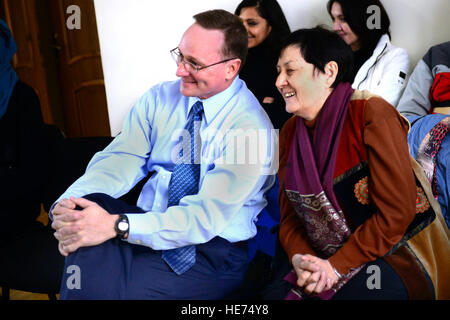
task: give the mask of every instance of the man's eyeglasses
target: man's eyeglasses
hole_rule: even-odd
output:
[[[201,70],[209,67],[229,61],[234,59],[238,59],[236,57],[223,60],[206,66],[201,66],[192,62],[188,61],[186,61],[184,57],[180,51],[178,47],[176,47],[170,51],[172,57],[178,66],[182,63],[184,64],[184,68],[185,68],[187,72],[194,73],[196,73]]]

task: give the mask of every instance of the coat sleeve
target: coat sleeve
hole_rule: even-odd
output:
[[[394,106],[397,106],[399,100],[406,85],[406,79],[410,71],[410,60],[406,50],[400,48],[396,48],[384,58],[382,74],[372,93],[380,96]]]
[[[431,71],[427,64],[422,60],[420,60],[410,77],[407,85],[396,109],[405,116],[409,116],[416,115],[421,116],[427,114],[430,107],[429,93],[433,82],[433,76]]]
[[[407,228],[414,218],[415,214],[416,195],[416,186],[410,160],[409,151],[406,138],[408,126],[406,120],[391,106],[378,96],[367,100],[365,112],[365,124],[363,140],[367,151],[367,156],[370,173],[369,191],[371,200],[377,209],[374,214],[355,230],[346,242],[329,260],[334,267],[341,273],[345,274],[354,268],[383,256],[397,243],[401,240]]]

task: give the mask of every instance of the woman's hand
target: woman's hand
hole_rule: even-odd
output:
[[[304,288],[305,293],[310,294],[314,293],[318,294],[324,291],[331,289],[334,284],[339,280],[338,277],[329,261],[307,254],[305,255],[297,254],[292,257],[292,264],[296,273],[298,278],[297,285]]]
[[[271,104],[276,100],[272,97],[264,97],[263,102],[265,104]]]

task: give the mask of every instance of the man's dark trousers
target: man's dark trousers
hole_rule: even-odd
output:
[[[72,253],[66,258],[60,293],[60,299],[194,299],[222,299],[238,289],[244,279],[248,265],[247,245],[235,245],[220,237],[216,237],[206,243],[197,245],[196,263],[193,267],[181,275],[175,274],[161,257],[161,251],[139,245],[135,245],[119,239],[111,239],[98,246],[83,247]],[[142,214],[144,211],[138,207],[129,205],[122,201],[103,194],[96,193],[83,197],[97,203],[111,214],[127,213]]]

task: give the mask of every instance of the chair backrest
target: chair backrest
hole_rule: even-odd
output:
[[[81,138],[66,138],[61,140],[55,148],[54,155],[55,160],[53,169],[45,188],[43,201],[44,209],[47,213],[51,206],[58,197],[77,179],[84,173],[89,162],[95,153],[104,149],[113,139],[112,137],[85,137]]]
[[[45,212],[48,212],[56,199],[77,179],[84,174],[89,162],[96,153],[103,150],[113,139],[112,137],[84,137],[82,138],[70,138],[62,139],[56,149],[54,156],[56,160],[53,171],[45,189],[43,203]],[[120,198],[130,204],[135,204],[144,184],[152,174],[143,179],[131,190],[125,195]]]

